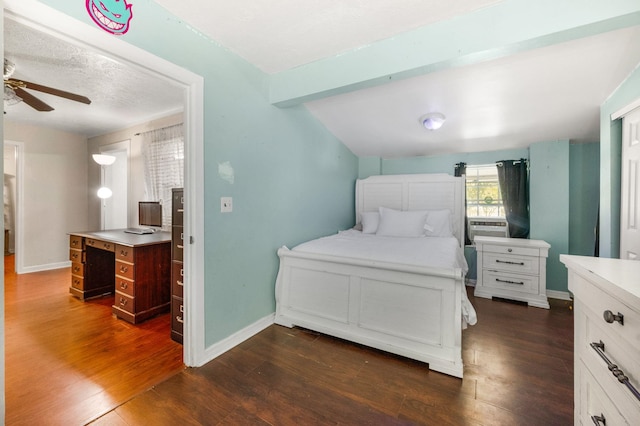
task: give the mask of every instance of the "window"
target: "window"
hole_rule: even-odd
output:
[[[486,165],[466,166],[466,187],[467,209],[467,217],[495,217],[504,218],[505,214],[498,179],[497,168],[495,164]]]

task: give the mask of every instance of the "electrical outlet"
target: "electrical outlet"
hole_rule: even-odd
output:
[[[220,202],[221,200],[221,212],[225,213],[232,212],[232,197],[221,197]]]

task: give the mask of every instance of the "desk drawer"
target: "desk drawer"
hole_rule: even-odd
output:
[[[116,247],[115,252],[116,256],[116,260],[122,260],[126,262],[133,263],[134,263],[134,250],[136,250],[132,247],[117,244]]]
[[[87,238],[86,241],[86,245],[107,251],[114,252],[116,244],[109,242],[101,240],[91,238]]]
[[[135,276],[135,267],[133,264],[122,262],[117,260],[115,264],[115,273],[117,277],[121,277],[126,278],[133,281]]]
[[[85,263],[85,252],[81,250],[77,249],[70,249],[69,256],[69,260],[76,263]]]
[[[72,275],[71,280],[71,285],[74,289],[83,291],[84,289],[84,280],[83,278],[78,276]]]
[[[171,291],[172,295],[177,296],[181,298],[183,297],[184,279],[184,271],[182,262],[172,261],[172,278]]]
[[[182,298],[178,298],[174,296],[172,297],[171,308],[172,320],[171,329],[183,335],[184,317],[184,306]]]
[[[115,299],[114,303],[116,307],[132,314],[136,313],[135,312],[135,300],[134,298],[119,291],[116,291]]]
[[[72,275],[75,275],[80,277],[84,277],[84,264],[79,262],[72,262],[71,271]]]
[[[75,235],[70,235],[70,248],[75,249],[82,250],[84,249],[83,238],[83,237]]]
[[[121,277],[116,277],[115,287],[116,291],[127,295],[131,297],[135,297],[135,284],[134,282]]]

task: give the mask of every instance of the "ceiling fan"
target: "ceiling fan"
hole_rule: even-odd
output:
[[[33,90],[57,96],[86,104],[90,104],[91,100],[84,96],[37,84],[18,79],[11,78],[15,70],[15,64],[6,58],[4,60],[4,97],[5,105],[12,105],[22,101],[33,108],[39,111],[51,111],[55,109],[49,105],[28,92],[25,89]]]

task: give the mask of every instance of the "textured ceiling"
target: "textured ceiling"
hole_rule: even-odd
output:
[[[183,110],[183,91],[158,78],[127,67],[117,62],[5,18],[4,27],[5,57],[15,63],[16,69],[12,77],[86,96],[93,101],[89,106],[55,96],[31,90],[30,93],[53,107],[54,111],[38,112],[23,102],[6,108],[5,118],[19,122],[49,126],[71,132],[93,136],[128,127],[161,116]]]

